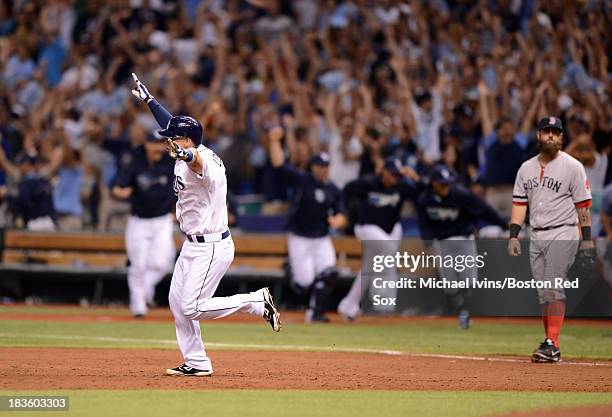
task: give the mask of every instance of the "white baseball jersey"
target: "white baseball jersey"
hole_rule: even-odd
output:
[[[590,207],[591,199],[590,186],[583,165],[577,160],[564,152],[560,152],[558,156],[543,167],[540,162],[538,155],[524,162],[517,173],[513,193],[513,204],[520,205],[529,205],[529,220],[532,228],[544,228],[556,226],[578,224],[576,207]]]
[[[186,240],[183,244],[180,255],[175,265],[169,295],[169,304],[175,320],[177,340],[186,365],[197,369],[212,371],[212,363],[206,353],[201,336],[199,320],[220,318],[234,313],[241,312],[263,317],[265,302],[263,290],[226,297],[214,297],[217,287],[233,261],[235,249],[232,237],[228,235],[224,238],[220,235],[228,230],[226,205],[227,183],[223,161],[211,150],[201,145],[196,149],[203,161],[203,169],[201,173],[196,173],[183,161],[176,161],[174,190],[177,195],[176,214],[181,230],[188,235],[206,235],[207,240],[203,242]]]
[[[176,209],[176,215],[181,231],[188,235],[197,235],[217,233],[222,233],[228,230],[228,222],[226,202],[227,192],[227,182],[224,165],[220,158],[211,150],[202,144],[196,149],[203,161],[203,171],[199,174],[195,172],[183,161],[176,161],[174,171],[175,176],[174,185],[174,191],[177,196]]]

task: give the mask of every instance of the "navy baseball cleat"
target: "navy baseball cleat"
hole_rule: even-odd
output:
[[[331,321],[325,314],[321,313],[316,313],[311,309],[307,309],[305,313],[305,323],[309,324],[316,323],[328,323]]]
[[[552,340],[546,338],[534,352],[533,352],[531,360],[534,363],[557,363],[561,361],[561,356],[560,349],[553,344]]]
[[[280,315],[274,304],[273,300],[268,288],[266,287],[261,290],[264,298],[264,311],[263,318],[271,324],[273,331],[278,332],[281,330],[282,324],[280,320]]]
[[[175,368],[165,370],[167,375],[178,376],[195,376],[197,377],[212,376],[213,372],[212,370],[202,370],[195,368],[190,367],[183,363],[183,364]]]

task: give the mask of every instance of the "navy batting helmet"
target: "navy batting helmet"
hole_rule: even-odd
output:
[[[199,145],[202,143],[203,135],[203,130],[201,124],[193,118],[189,116],[180,115],[178,116],[173,116],[168,123],[166,129],[162,129],[158,133],[163,136],[168,137],[186,137],[191,139],[195,145]]]

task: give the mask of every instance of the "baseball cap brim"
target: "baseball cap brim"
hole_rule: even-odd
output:
[[[537,128],[538,132],[540,130],[549,129],[553,129],[557,130],[561,132],[563,132],[563,129],[557,126],[551,125],[545,125],[547,126],[542,126]]]
[[[556,117],[545,117],[538,122],[537,127],[537,131],[550,128],[555,129],[562,132],[563,131],[563,127],[562,123],[560,119]]]
[[[158,131],[158,134],[165,137],[176,137],[176,134],[175,134],[171,131],[168,129],[162,129]]]
[[[452,183],[453,181],[452,179],[448,179],[440,177],[435,177],[431,179],[431,183],[432,182],[439,184],[448,185]]]
[[[329,162],[326,162],[318,160],[313,160],[311,163],[311,165],[324,166],[329,166]]]

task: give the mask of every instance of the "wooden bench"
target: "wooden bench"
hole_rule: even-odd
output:
[[[40,274],[56,272],[78,278],[92,278],[96,279],[95,301],[100,301],[103,290],[104,279],[125,279],[127,260],[125,249],[124,235],[116,233],[94,233],[32,232],[12,229],[4,231],[0,272],[21,272],[25,274]],[[233,236],[236,248],[235,259],[227,276],[238,281],[241,289],[245,289],[249,280],[264,278],[270,281],[276,296],[280,296],[282,280],[285,275],[283,265],[287,257],[286,237],[282,235],[258,234],[237,234]],[[338,237],[333,239],[338,258],[338,266],[344,279],[351,279],[360,268],[361,260],[361,243],[354,238]],[[183,244],[184,236],[176,233],[175,240],[177,249]]]
[[[19,230],[6,230],[4,237],[4,249],[2,253],[2,262],[9,264],[34,264],[70,266],[84,266],[107,267],[113,269],[124,268],[128,262],[125,250],[124,236],[120,234],[31,232]],[[246,234],[233,236],[236,248],[236,254],[232,268],[263,270],[270,272],[281,270],[287,255],[286,237],[282,235]],[[334,241],[338,257],[338,267],[355,272],[360,268],[361,245],[359,241],[353,238],[337,237]],[[184,241],[183,235],[175,234],[175,242],[178,249]]]

